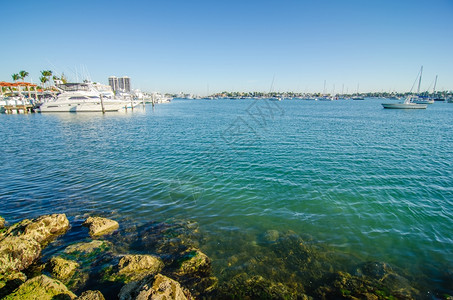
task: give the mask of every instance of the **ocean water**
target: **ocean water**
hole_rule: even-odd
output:
[[[276,102],[265,100],[176,100],[170,103],[124,113],[115,113],[0,115],[1,137],[0,214],[10,223],[48,213],[66,213],[71,220],[80,220],[88,214],[102,215],[141,224],[152,221],[189,220],[196,221],[203,236],[199,247],[213,259],[214,272],[222,281],[244,270],[251,273],[250,262],[271,252],[262,240],[266,233],[294,233],[345,260],[340,262],[347,271],[357,262],[376,261],[389,263],[417,281],[423,292],[453,293],[453,104],[436,103],[423,110],[384,110],[381,106],[382,100],[320,102],[295,100]],[[253,271],[264,276],[272,276],[271,267],[261,265]],[[286,278],[277,272],[276,278]]]

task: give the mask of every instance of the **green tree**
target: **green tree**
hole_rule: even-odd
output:
[[[25,77],[27,77],[29,74],[27,71],[21,70],[19,73],[20,78],[24,81]]]
[[[45,76],[41,76],[39,79],[40,81],[43,85],[43,90],[45,85],[45,84],[48,80],[49,79]]]
[[[20,75],[18,74],[12,74],[12,76],[11,74],[12,78],[14,81],[15,83],[20,77]]]

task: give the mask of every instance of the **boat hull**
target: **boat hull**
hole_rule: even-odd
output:
[[[382,106],[386,109],[425,109],[427,108],[427,104],[406,103],[405,103],[383,103]]]
[[[40,113],[63,112],[103,112],[102,105],[99,103],[60,103],[57,101],[55,102],[50,102],[42,104],[39,109]],[[106,101],[104,104],[104,112],[112,112],[117,111],[130,107],[130,102],[124,102],[120,101],[116,102],[110,102]]]

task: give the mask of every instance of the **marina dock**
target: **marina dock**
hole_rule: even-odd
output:
[[[5,113],[10,114],[18,114],[22,113],[26,114],[34,112],[33,111],[33,107],[35,107],[31,104],[17,104],[15,105],[4,105],[4,107]]]

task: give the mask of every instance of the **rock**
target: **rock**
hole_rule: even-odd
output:
[[[308,299],[305,294],[298,294],[295,290],[284,284],[279,282],[273,282],[261,276],[256,276],[250,277],[244,272],[233,277],[230,281],[226,282],[222,288],[218,298],[245,299]]]
[[[264,235],[263,238],[264,241],[267,242],[276,242],[279,238],[279,232],[276,230],[267,230]]]
[[[148,299],[153,300],[171,300],[169,299],[182,300],[190,299],[192,298],[189,291],[183,289],[178,282],[163,275],[157,274],[154,278],[150,276],[146,278],[139,282],[132,282],[123,287],[120,292],[118,296],[120,300],[133,300],[131,299],[142,300]]]
[[[367,262],[360,265],[358,270],[356,272],[357,275],[364,275],[373,278],[377,280],[381,280],[387,275],[393,272],[392,268],[387,264],[382,262]]]
[[[33,299],[39,300],[64,299],[75,299],[76,295],[67,289],[67,287],[59,281],[48,277],[44,275],[41,275],[28,280],[24,283],[11,294],[5,297],[4,300]]]
[[[32,220],[26,219],[9,227],[5,235],[6,236],[19,236],[35,240],[41,244],[45,244],[57,236],[61,234],[66,232],[69,228],[69,222],[65,214],[53,214],[51,215],[45,215]]]
[[[52,257],[46,266],[46,269],[51,273],[53,277],[60,280],[64,280],[71,276],[79,266],[77,262],[69,260],[64,259],[60,257]]]
[[[41,247],[39,243],[35,240],[20,236],[9,236],[0,241],[0,274],[6,274],[15,271],[20,271],[26,268],[32,264],[39,256],[41,252]]]
[[[98,236],[107,234],[119,228],[119,226],[118,222],[106,218],[98,217],[90,217],[81,225],[88,227],[89,229],[89,234],[92,236]]]
[[[67,247],[64,251],[67,255],[68,254],[87,256],[96,255],[102,252],[109,250],[112,246],[110,242],[98,240],[94,240],[90,242],[84,242],[71,245]]]
[[[3,229],[5,226],[5,219],[4,218],[0,216],[0,229]]]
[[[137,281],[142,279],[147,276],[151,275],[155,275],[160,272],[164,268],[164,264],[160,258],[155,256],[149,255],[123,255],[120,259],[117,265],[106,272],[104,279],[110,281],[121,281],[125,283],[132,281]]]
[[[197,249],[190,249],[183,253],[177,264],[180,264],[180,266],[176,272],[177,276],[197,275],[201,276],[210,273],[211,269],[211,261],[207,255]]]
[[[84,291],[80,296],[75,299],[78,300],[105,300],[104,296],[103,295],[100,291],[96,290],[95,291],[89,290],[88,291]]]
[[[6,273],[8,274],[0,274],[0,299],[11,293],[27,280],[27,276],[21,272],[15,271],[11,272]]]

